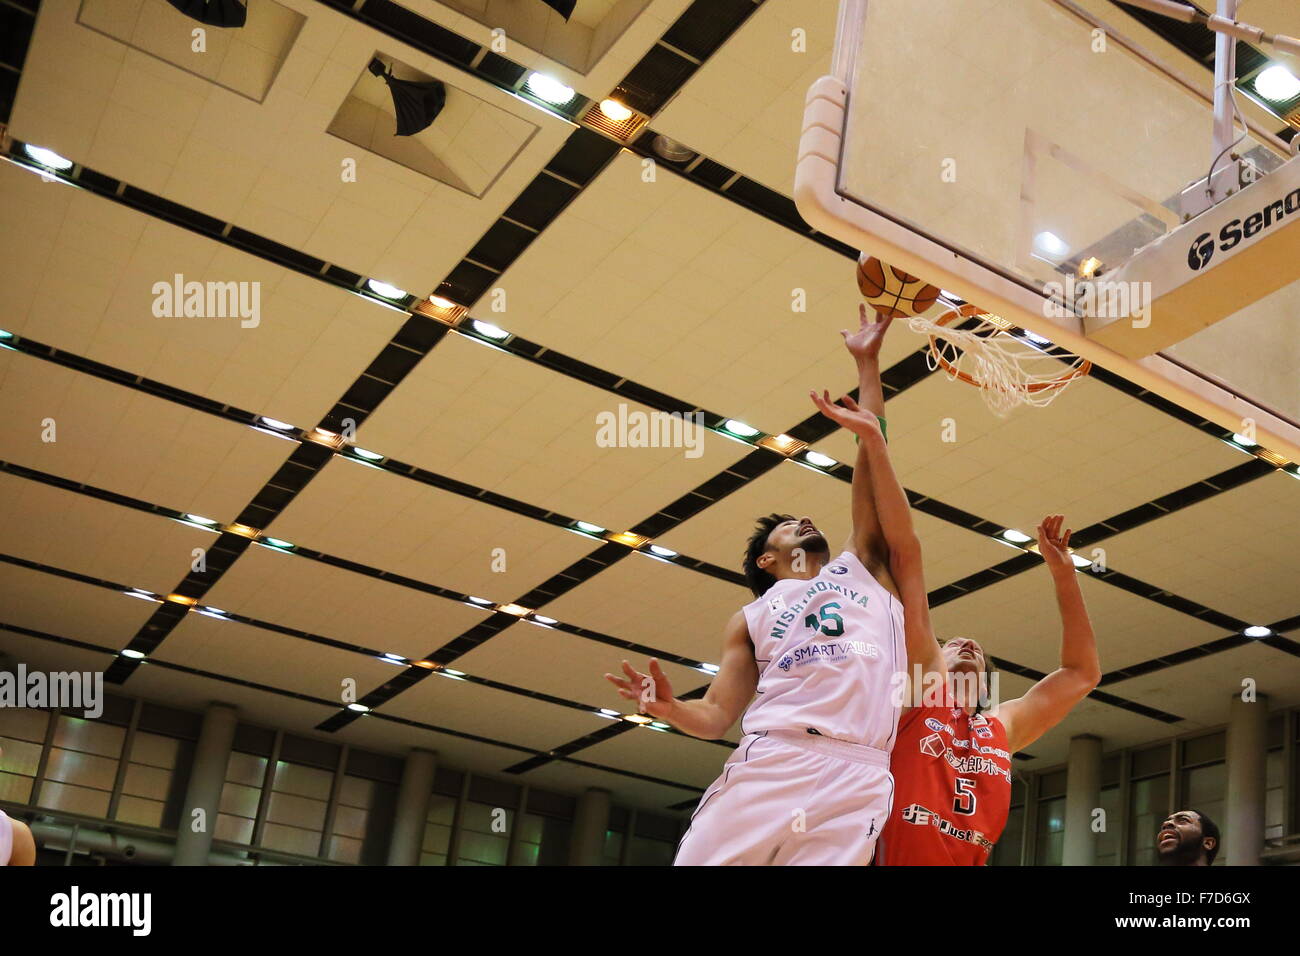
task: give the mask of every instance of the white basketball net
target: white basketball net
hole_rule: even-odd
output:
[[[942,368],[951,381],[965,376],[979,388],[986,404],[994,414],[1004,418],[1019,405],[1046,407],[1082,374],[1075,374],[1084,363],[1078,356],[1067,368],[1058,359],[1010,334],[984,316],[977,316],[977,325],[964,329],[938,323],[922,316],[913,316],[908,321],[912,331],[930,336],[931,343],[927,361],[932,370]]]

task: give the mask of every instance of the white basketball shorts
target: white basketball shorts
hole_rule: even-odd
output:
[[[746,735],[700,802],[679,848],[673,865],[869,865],[877,838],[892,809],[894,787],[886,751],[798,731],[771,731]]]

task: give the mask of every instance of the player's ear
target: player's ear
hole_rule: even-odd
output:
[[[757,558],[756,564],[759,569],[766,570],[776,559],[775,554],[770,551],[766,551]]]
[[[1203,844],[1203,848],[1207,854],[1213,852],[1217,844],[1217,839],[1213,837],[1204,837],[1202,841]]]

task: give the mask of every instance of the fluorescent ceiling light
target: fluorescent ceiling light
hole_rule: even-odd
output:
[[[68,170],[73,166],[73,162],[46,148],[25,143],[24,150],[28,156],[45,167],[60,171]]]
[[[809,450],[804,453],[804,459],[809,463],[816,466],[824,468],[828,468],[837,464],[836,460],[819,452]]]
[[[379,461],[383,459],[383,455],[364,449],[354,447],[352,450],[353,454],[359,457],[372,461]]]
[[[678,553],[672,550],[653,544],[649,545],[649,550],[655,555],[666,558],[670,558],[678,556]]]
[[[135,660],[139,660],[144,659],[146,655],[142,652],[132,649],[125,649],[120,652],[120,656]]]
[[[760,430],[737,420],[729,419],[724,422],[722,427],[727,431],[740,437],[747,438],[753,437],[761,434]]]
[[[351,703],[347,705],[347,709],[360,713],[366,713],[370,711],[370,708],[365,705],[358,703]]]
[[[483,336],[499,341],[508,338],[510,333],[492,324],[475,319],[470,321],[473,329]]]
[[[1286,102],[1300,94],[1300,80],[1286,67],[1280,64],[1275,64],[1265,69],[1254,79],[1253,84],[1257,92],[1266,99],[1275,102]]]
[[[370,290],[383,297],[392,300],[398,300],[406,298],[407,293],[396,287],[377,280],[371,279],[366,282]]]
[[[1018,544],[1029,543],[1033,538],[1015,529],[1007,529],[1001,532],[1001,537],[1008,541]]]
[[[606,529],[588,522],[582,521],[576,521],[575,525],[578,529],[591,534],[603,534]]]
[[[526,82],[526,88],[538,98],[555,105],[564,105],[570,102],[574,96],[574,90],[555,79],[534,71],[528,78]]]
[[[260,416],[260,421],[272,428],[282,431],[291,431],[295,429],[293,425],[265,416]]]
[[[1248,637],[1257,639],[1271,636],[1273,632],[1270,628],[1264,626],[1254,625],[1244,629],[1244,635]]]

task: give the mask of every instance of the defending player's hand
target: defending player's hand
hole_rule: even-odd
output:
[[[860,303],[859,310],[860,325],[858,331],[851,333],[846,328],[840,331],[846,347],[855,360],[874,359],[878,357],[885,334],[893,320],[891,316],[875,313],[873,318],[869,317],[867,306]]]
[[[632,667],[625,659],[622,663],[622,668],[626,678],[620,678],[608,673],[603,676],[617,687],[621,696],[626,699],[638,701],[639,712],[656,717],[665,717],[670,713],[674,699],[671,683],[657,660],[652,658],[649,662],[649,674],[643,674]]]
[[[1052,572],[1072,570],[1074,566],[1068,546],[1072,529],[1066,529],[1062,535],[1063,514],[1046,516],[1037,528],[1039,552]]]
[[[832,402],[828,392],[824,391],[820,396],[814,391],[809,392],[814,403],[821,413],[860,438],[865,438],[882,435],[877,417],[869,411],[860,407],[852,398],[846,395],[840,400],[845,404],[839,405]]]

